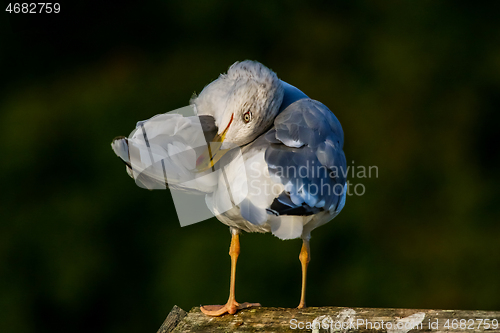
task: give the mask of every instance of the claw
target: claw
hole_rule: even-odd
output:
[[[262,305],[259,303],[249,303],[247,302],[240,304],[235,301],[233,302],[229,302],[224,305],[211,305],[201,306],[200,309],[204,314],[211,316],[220,316],[226,313],[235,314],[239,310],[254,307],[259,307]]]

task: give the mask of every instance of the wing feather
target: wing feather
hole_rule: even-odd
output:
[[[275,120],[275,129],[270,130],[265,136],[269,143],[265,153],[265,159],[268,164],[269,172],[272,179],[284,185],[285,191],[275,201],[273,211],[284,215],[300,214],[304,215],[321,210],[335,211],[345,199],[345,178],[346,160],[343,150],[343,133],[342,128],[337,118],[326,106],[319,102],[308,98],[304,98],[290,104]],[[289,200],[284,200],[285,196]]]
[[[185,116],[175,113],[168,113],[157,115],[148,120],[138,122],[136,128],[127,139],[121,137],[114,140],[112,146],[116,154],[127,164],[128,172],[136,181],[139,186],[150,189],[164,189],[168,187],[195,193],[209,193],[213,191],[217,183],[216,179],[210,180],[210,170],[201,173],[192,171],[196,166],[197,150],[203,151],[206,147],[207,141],[214,137],[217,131],[213,117],[205,115],[201,116]]]

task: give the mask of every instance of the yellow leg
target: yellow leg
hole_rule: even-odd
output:
[[[228,304],[234,305],[227,311],[231,314],[234,314],[237,309],[237,304],[235,300],[235,287],[236,267],[237,261],[240,253],[240,249],[239,234],[235,234],[237,235],[232,235],[232,240],[231,242],[229,254],[231,258],[231,267],[230,288],[230,292],[228,302]]]
[[[201,311],[206,314],[212,316],[218,316],[222,315],[226,313],[233,314],[237,312],[238,310],[251,307],[255,307],[262,306],[258,303],[249,303],[247,302],[240,304],[235,300],[235,284],[236,268],[237,260],[240,252],[239,233],[233,233],[230,248],[229,254],[231,258],[231,268],[230,291],[229,298],[225,306],[217,305],[209,305],[201,307]]]
[[[298,306],[298,309],[302,309],[306,307],[305,296],[306,298],[306,288],[307,272],[307,268],[310,261],[310,251],[309,240],[304,239],[300,254],[299,255],[299,259],[301,263],[302,271],[302,281],[301,294],[301,298],[300,302]]]

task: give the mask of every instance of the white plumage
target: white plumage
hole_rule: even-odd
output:
[[[233,238],[242,230],[248,232],[271,232],[280,239],[302,238],[304,242],[302,259],[304,279],[301,307],[305,306],[305,268],[309,260],[309,241],[311,231],[334,218],[343,208],[346,196],[344,171],[346,166],[345,156],[342,149],[344,141],[342,127],[333,113],[322,103],[310,99],[298,89],[278,79],[276,74],[258,62],[244,61],[233,64],[226,73],[205,87],[199,95],[191,100],[191,107],[197,116],[185,117],[177,114],[163,114],[139,123],[128,139],[123,137],[115,139],[112,144],[114,151],[127,165],[127,170],[139,185],[150,189],[166,187],[206,195],[206,205],[221,222],[231,227]],[[226,305],[226,311],[232,313],[242,306],[234,301],[234,286],[232,282],[232,298]],[[220,311],[203,309],[207,314],[218,315]]]

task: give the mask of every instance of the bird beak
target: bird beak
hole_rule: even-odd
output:
[[[201,172],[205,171],[213,167],[222,157],[229,149],[221,149],[222,144],[233,120],[234,113],[231,117],[230,121],[226,128],[221,134],[217,134],[212,140],[212,141],[207,143],[207,149],[197,158],[196,165],[196,171]]]

